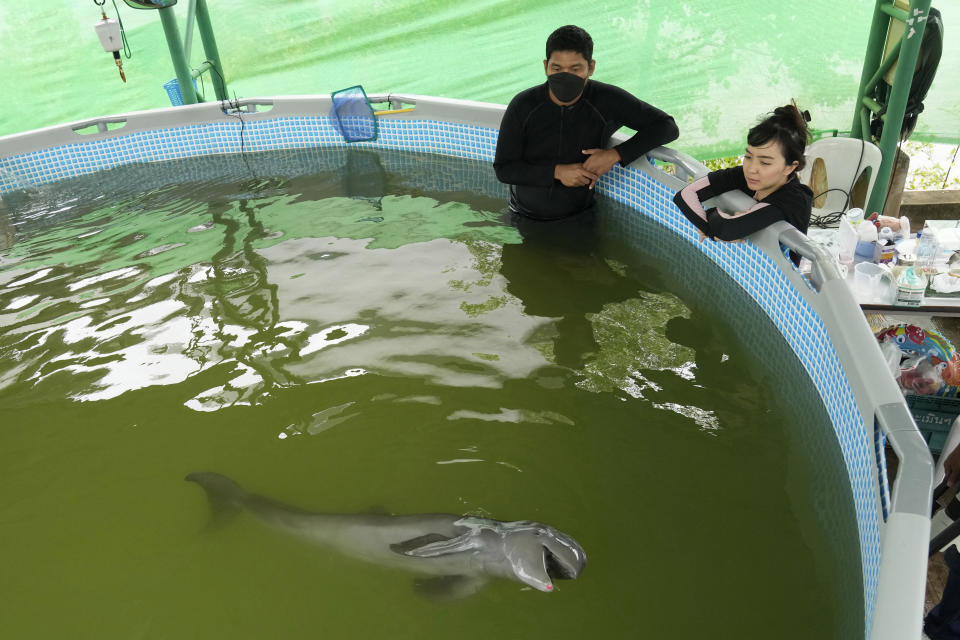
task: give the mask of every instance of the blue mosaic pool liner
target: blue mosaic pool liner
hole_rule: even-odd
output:
[[[344,146],[348,145],[326,115],[253,120],[224,122],[187,126],[121,135],[102,140],[69,144],[0,159],[0,194],[78,176],[133,163],[154,162],[215,154],[240,153],[242,132],[243,151],[251,152],[326,146]],[[378,141],[350,143],[353,148],[371,147],[440,154],[479,160],[491,160],[497,137],[497,130],[435,121],[382,119],[378,122],[379,136]]]
[[[886,486],[885,464],[882,468],[882,487],[877,486],[875,472],[881,440],[875,441],[864,429],[854,395],[826,328],[818,315],[772,260],[753,243],[700,242],[697,232],[673,203],[673,191],[637,170],[615,167],[597,187],[606,196],[629,205],[687,239],[717,264],[753,298],[773,322],[797,356],[819,392],[832,423],[845,460],[856,512],[862,557],[865,637],[869,638],[876,603],[881,555],[880,534],[880,506],[886,517],[886,504],[877,505]]]
[[[700,242],[695,231],[672,202],[673,192],[640,171],[617,166],[598,184],[598,191],[637,210],[694,244],[733,278],[764,310],[796,354],[818,390],[832,422],[846,465],[856,511],[862,559],[866,638],[870,635],[879,578],[880,554],[880,497],[885,492],[877,488],[874,469],[881,464],[881,486],[886,487],[884,462],[876,456],[882,441],[865,432],[851,387],[821,319],[773,261],[753,243]],[[27,186],[38,185],[134,163],[146,163],[213,154],[240,153],[242,130],[244,150],[248,152],[347,145],[327,116],[264,119],[185,126],[114,136],[106,139],[70,144],[0,159],[0,194]],[[428,120],[383,119],[379,123],[379,140],[351,144],[354,148],[368,146],[492,161],[498,133],[496,129]]]
[[[875,449],[878,469],[880,470],[880,487],[879,487],[883,517],[885,522],[888,518],[889,514],[890,498],[889,491],[886,458],[885,454],[886,440],[886,436],[875,421],[874,429]]]

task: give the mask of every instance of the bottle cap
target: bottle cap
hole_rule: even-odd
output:
[[[864,214],[863,209],[857,208],[852,208],[846,212],[846,216],[848,220],[852,224],[856,224],[863,220]]]

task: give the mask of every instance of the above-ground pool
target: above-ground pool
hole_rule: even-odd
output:
[[[882,576],[897,559],[917,557],[930,460],[901,402],[876,409],[892,381],[867,379],[844,360],[857,349],[868,365],[873,355],[863,323],[837,327],[829,309],[844,308],[827,265],[780,228],[743,245],[699,245],[669,200],[676,186],[654,169],[616,169],[603,183],[596,213],[563,224],[531,224],[511,218],[489,164],[499,110],[492,106],[408,97],[416,111],[382,123],[379,143],[345,146],[327,120],[325,98],[264,100],[274,111],[260,114],[205,105],[125,116],[0,139],[0,408],[0,460],[6,470],[0,521],[5,539],[19,540],[2,588],[10,635],[245,637],[315,633],[344,637],[625,636],[642,632],[671,637],[895,637],[882,616],[915,617],[916,571]],[[423,577],[336,554],[263,527],[251,517],[212,520],[201,490],[182,479],[196,470],[222,472],[258,494],[301,509],[338,513],[445,513],[546,523],[577,539],[590,559],[582,575],[548,595],[500,578],[464,598],[441,598]],[[797,246],[816,261],[812,280],[805,280],[777,250],[777,238]],[[891,496],[878,450],[887,436],[903,460]]]

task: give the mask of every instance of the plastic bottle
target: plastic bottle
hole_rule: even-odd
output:
[[[853,263],[858,237],[855,229],[846,217],[841,217],[838,227],[838,259],[840,263],[848,266]]]
[[[925,225],[922,231],[918,235],[916,251],[917,258],[916,265],[922,270],[926,272],[931,272],[935,263],[939,253],[939,244],[934,231],[929,226]]]
[[[905,239],[910,237],[910,224],[909,219],[905,216],[900,216],[900,236]]]
[[[856,229],[858,240],[855,254],[873,261],[875,252],[878,235],[877,229],[872,222],[863,221],[856,225]]]
[[[896,305],[919,306],[922,302],[927,283],[927,279],[921,270],[911,266],[903,270],[897,280],[897,288]]]

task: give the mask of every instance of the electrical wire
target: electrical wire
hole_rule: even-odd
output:
[[[861,164],[865,154],[865,148],[866,144],[865,140],[861,139],[861,146],[860,155],[856,164],[851,181],[850,186],[846,191],[840,188],[829,188],[822,192],[814,196],[814,200],[826,194],[837,190],[845,195],[844,203],[840,211],[834,211],[822,214],[811,220],[811,226],[815,226],[821,228],[831,228],[837,225],[851,203],[852,196],[852,192],[860,175]],[[869,200],[869,193],[867,197]]]
[[[839,221],[845,213],[846,207],[841,211],[833,211],[821,214],[812,219],[810,225],[821,228],[833,228]],[[839,192],[845,195],[845,206],[849,201],[850,196],[848,191],[838,187],[839,188],[829,188],[824,191],[814,195],[813,200],[832,192]]]
[[[237,118],[241,122],[240,137],[240,155],[247,167],[253,177],[258,177],[250,165],[245,153],[245,142],[244,138],[245,126],[245,122],[241,115],[242,110],[235,92],[233,100],[220,100],[221,111],[226,115]],[[222,85],[226,88],[226,82],[222,75],[212,60],[205,60],[210,64],[210,68],[216,73],[220,80]]]
[[[225,90],[227,85],[225,80],[217,67],[212,60],[204,60],[205,63],[209,63],[211,70],[216,73],[217,77],[219,78],[222,85]],[[236,101],[236,94],[234,98]],[[202,75],[201,80],[202,82]]]
[[[119,25],[121,34],[121,39],[123,46],[124,57],[128,59],[132,59],[132,50],[130,49],[122,19],[117,5],[116,0],[112,0]],[[102,1],[99,6],[102,6]]]
[[[225,115],[237,118],[241,122],[240,137],[240,152],[242,158],[246,149],[244,147],[245,143],[244,138],[245,122],[241,115],[241,108],[235,95],[233,100],[224,100],[220,101],[221,109]]]
[[[245,143],[244,138],[245,122],[241,115],[241,107],[235,94],[233,100],[224,100],[220,101],[221,109],[224,114],[232,117],[236,117],[240,122],[241,126],[240,131],[240,156],[250,173],[252,178],[256,179],[258,176],[251,166],[249,161],[245,153]]]

